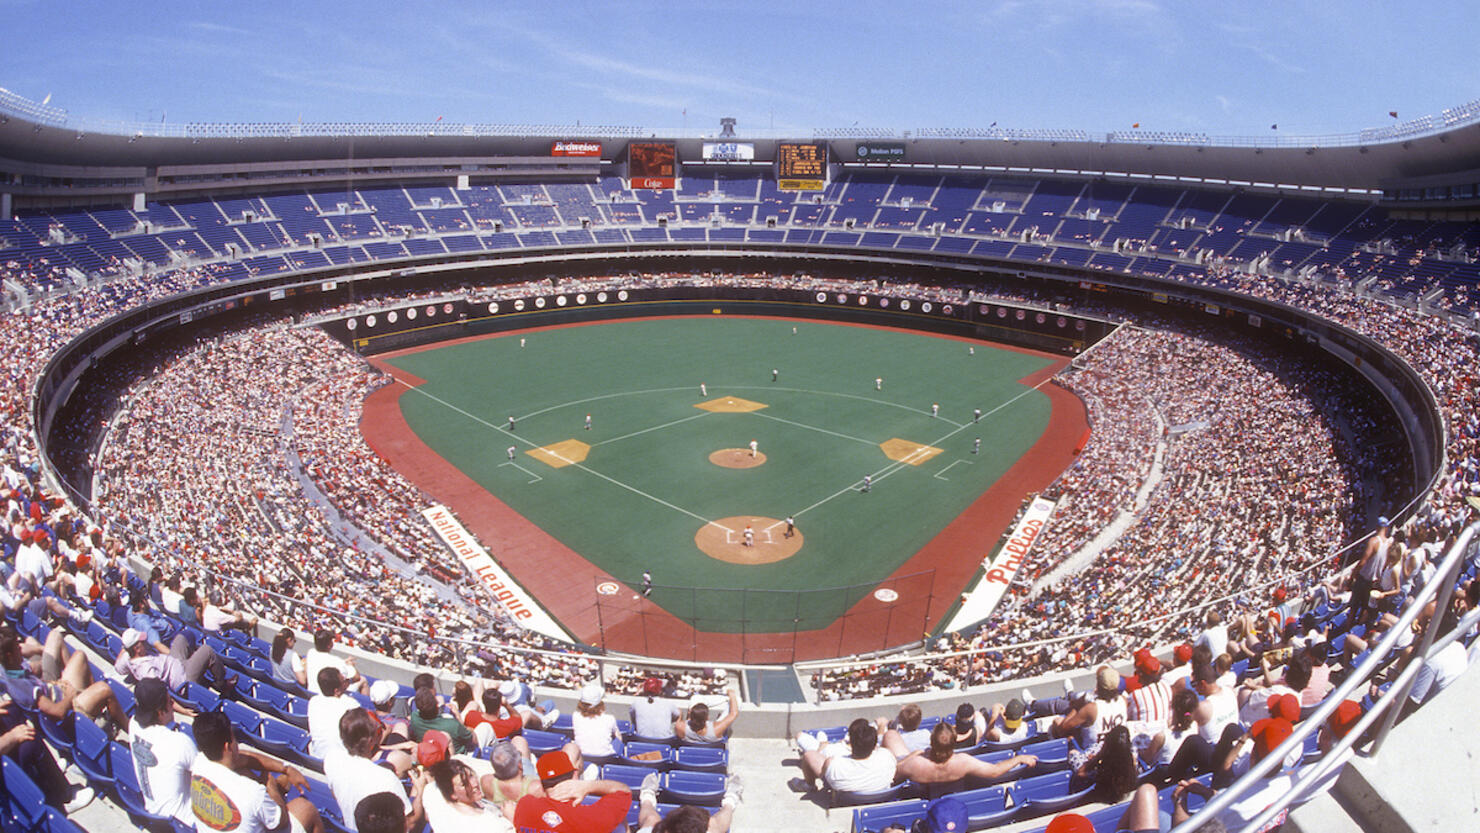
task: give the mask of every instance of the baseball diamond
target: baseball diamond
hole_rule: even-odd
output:
[[[373,446],[428,492],[449,504],[512,572],[571,631],[590,643],[610,643],[606,618],[628,615],[672,617],[686,626],[673,632],[677,652],[692,650],[689,631],[751,635],[824,630],[857,605],[880,605],[871,592],[895,576],[933,571],[930,581],[898,594],[898,642],[913,639],[944,615],[982,558],[993,549],[1023,494],[1048,482],[1070,459],[1069,448],[1085,427],[1078,400],[1045,381],[1064,359],[1017,349],[960,350],[958,340],[933,334],[804,320],[709,316],[630,320],[526,330],[384,354],[376,360],[402,382],[372,397],[362,429]],[[595,583],[614,580],[636,588],[645,569],[653,572],[655,588],[641,611],[595,610]],[[1018,463],[1034,449],[1054,460],[1025,474]],[[512,464],[503,451],[510,444],[542,465]],[[574,441],[570,428],[592,413],[595,427]],[[986,436],[992,454],[971,454],[974,437]],[[788,515],[807,533],[782,537]],[[921,412],[918,401],[940,402],[940,417]],[[882,374],[898,380],[883,392],[873,381]],[[865,472],[873,484],[866,496],[856,490]],[[696,397],[697,378],[706,378],[708,398]],[[972,425],[974,408],[987,416]]]

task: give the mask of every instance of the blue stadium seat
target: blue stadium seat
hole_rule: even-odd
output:
[[[110,756],[110,743],[105,733],[89,720],[79,720],[74,724],[75,742],[73,748],[73,760],[86,777],[90,785],[100,792],[106,791],[112,787],[114,778]]]
[[[853,811],[852,833],[876,833],[894,824],[909,831],[916,820],[924,818],[929,802],[922,799],[913,799],[872,806],[859,807]],[[980,829],[977,825],[972,825],[971,829]]]
[[[1012,787],[1014,798],[1021,806],[1015,818],[1028,818],[1062,811],[1075,806],[1087,799],[1094,789],[1093,784],[1078,790],[1071,790],[1071,772],[1065,770],[1019,780]]]
[[[226,700],[221,703],[222,710],[237,728],[249,734],[257,734],[264,717],[261,713],[245,705],[230,700]]]
[[[41,789],[22,769],[19,764],[7,757],[0,757],[0,786],[5,787],[0,793],[0,829],[8,833],[15,831],[25,833],[39,826],[46,808],[44,795]]]
[[[525,728],[522,733],[532,752],[536,756],[562,748],[569,739],[561,735],[546,731]]]
[[[681,804],[692,804],[706,806],[718,806],[724,794],[725,776],[717,773],[705,773],[676,770],[666,773],[662,778],[662,793],[668,800]]]
[[[1068,767],[1071,740],[1067,738],[1053,739],[1025,745],[1018,750],[1018,754],[1032,755],[1039,759],[1033,770],[1034,775],[1039,775],[1057,771]]]
[[[36,833],[85,833],[82,829],[62,813],[50,807],[46,807],[41,822],[35,827]]]
[[[630,787],[635,800],[644,778],[651,773],[652,769],[622,764],[607,764],[600,768],[601,778],[620,782]]]
[[[1015,816],[1018,810],[1015,797],[1010,787],[996,785],[957,793],[954,797],[966,804],[969,820],[969,828],[975,830],[995,826],[1006,822]],[[1009,802],[1009,797],[1013,797],[1013,802]]]
[[[671,769],[674,753],[674,748],[666,744],[658,744],[639,742],[635,742],[617,745],[621,762],[629,765],[662,770]]]
[[[110,745],[110,756],[111,768],[114,778],[112,794],[138,827],[158,833],[174,833],[171,818],[150,813],[146,810],[134,770],[131,756],[127,747],[115,742]]]
[[[175,699],[186,707],[194,711],[201,712],[215,711],[220,709],[222,700],[219,694],[195,682],[186,681],[180,688],[172,692]]]
[[[684,745],[675,749],[673,764],[675,769],[709,772],[726,772],[728,768],[728,752],[726,748],[718,747]]]

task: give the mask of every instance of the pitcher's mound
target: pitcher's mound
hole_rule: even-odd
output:
[[[753,565],[777,562],[792,557],[803,547],[803,536],[799,530],[794,530],[789,538],[785,534],[786,526],[785,521],[762,516],[734,516],[717,520],[701,527],[695,535],[695,543],[701,551],[713,558],[731,563]],[[745,545],[744,530],[748,524],[751,528],[753,545]]]
[[[757,451],[753,457],[749,448],[728,448],[718,450],[711,453],[708,458],[711,463],[726,468],[743,469],[756,467],[765,463],[767,459],[765,454]]]

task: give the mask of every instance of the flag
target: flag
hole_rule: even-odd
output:
[[[1270,130],[1277,130],[1278,126],[1277,124],[1271,124]]]
[[[1132,129],[1137,129],[1141,126],[1139,122],[1137,122],[1132,124]]]
[[[994,128],[996,127],[998,123],[997,121],[993,121],[989,126],[989,128]]]
[[[435,122],[439,122],[443,120],[444,116],[439,115],[435,120]]]
[[[1396,111],[1389,111],[1388,115],[1393,118],[1398,118],[1398,112]]]

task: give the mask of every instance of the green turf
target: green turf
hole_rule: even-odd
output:
[[[877,582],[893,572],[1008,469],[1040,436],[1049,418],[1049,398],[1017,382],[1051,360],[990,347],[914,333],[810,322],[716,317],[623,321],[511,335],[427,350],[391,361],[428,382],[401,399],[404,417],[425,443],[517,511],[612,575],[636,587],[645,568],[654,575],[656,602],[705,631],[787,631],[825,626]],[[743,566],[712,560],[694,546],[694,535],[706,520],[748,514],[781,518],[794,513],[807,545],[793,558],[769,565]],[[570,438],[593,445],[586,463],[554,470],[521,452]],[[945,452],[919,467],[893,464],[877,445],[893,436],[943,448]],[[714,449],[745,446],[753,438],[768,457],[767,465],[747,470],[723,469],[707,461]],[[731,394],[769,406],[752,414],[708,413],[697,408],[700,381],[707,384],[709,399]],[[683,592],[669,587],[728,588],[785,593]],[[789,592],[840,587],[853,589],[798,598]],[[865,473],[875,477],[870,494],[855,490]],[[518,468],[507,465],[507,446],[518,445]],[[974,437],[982,438],[982,454],[970,454]],[[941,404],[940,419],[929,416],[932,401]],[[985,413],[980,423],[971,425],[973,407]],[[594,418],[592,431],[582,429],[587,412]],[[517,419],[512,435],[505,428],[510,414]]]

